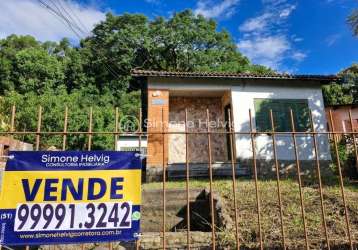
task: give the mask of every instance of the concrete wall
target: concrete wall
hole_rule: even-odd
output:
[[[307,83],[304,85],[294,82],[270,81],[259,83],[249,84],[244,83],[238,86],[232,86],[232,103],[234,116],[235,132],[246,132],[250,131],[249,118],[249,109],[252,109],[253,124],[255,130],[255,115],[254,98],[260,98],[285,99],[307,99],[309,107],[312,111],[316,131],[326,131],[326,119],[324,109],[323,99],[320,85]],[[291,135],[281,135],[276,137],[277,143],[277,152],[279,160],[294,160],[294,154],[293,141]],[[256,143],[257,159],[270,160],[273,158],[272,137],[268,135],[257,136]],[[314,159],[313,139],[309,136],[303,135],[299,135],[297,138],[299,157],[302,160],[309,160]],[[236,135],[236,143],[237,157],[240,159],[252,159],[252,152],[250,136],[242,135]],[[330,153],[328,139],[326,135],[318,136],[319,146],[319,155],[321,160],[330,160]]]

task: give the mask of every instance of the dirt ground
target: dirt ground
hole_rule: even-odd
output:
[[[245,179],[238,179],[236,182],[237,185],[236,194],[238,218],[239,238],[240,245],[248,249],[254,249],[259,247],[259,239],[258,214],[255,191],[255,185],[254,181]],[[302,218],[299,187],[295,180],[285,180],[280,182],[283,216],[283,225],[285,237],[285,243],[288,249],[303,249],[305,245],[304,226]],[[276,181],[258,181],[260,206],[262,241],[265,247],[272,249],[282,249],[282,237],[281,224]],[[345,216],[345,211],[341,194],[339,183],[336,184],[324,185],[323,190],[324,207],[329,241],[332,249],[347,249],[348,239],[348,231]],[[305,210],[305,216],[308,240],[311,249],[320,249],[326,247],[325,235],[322,220],[321,204],[318,186],[314,184],[303,187],[303,202]],[[345,186],[345,195],[348,213],[349,225],[352,240],[356,245],[358,241],[358,184],[347,184]],[[232,180],[214,180],[213,188],[215,193],[219,193],[223,199],[226,207],[234,224],[234,209],[232,185]],[[227,232],[217,229],[219,244],[231,248],[235,246],[235,237],[234,230],[228,230]],[[208,182],[204,180],[192,180],[190,183],[190,188],[208,188]],[[168,188],[185,188],[185,181],[171,181],[166,184]],[[162,183],[154,183],[144,184],[143,188],[148,189],[161,187]]]

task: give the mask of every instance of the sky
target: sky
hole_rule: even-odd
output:
[[[93,0],[42,0],[49,3],[53,1],[58,2],[74,16],[78,19],[88,34],[94,25],[104,19],[107,12],[111,12],[118,15],[125,13],[141,13],[152,19],[158,16],[169,18],[175,13],[187,9],[191,9],[197,14],[217,20],[219,30],[225,29],[230,32],[239,51],[249,58],[253,63],[265,65],[278,71],[296,74],[334,74],[354,63],[358,63],[358,38],[354,37],[346,21],[352,10],[358,8],[358,0],[216,0]],[[65,37],[78,44],[78,38],[60,19],[56,18],[36,0],[0,0],[0,39],[12,34],[30,34],[40,41],[52,40],[58,41]]]

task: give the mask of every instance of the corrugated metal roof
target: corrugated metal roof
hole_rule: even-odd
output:
[[[217,72],[190,72],[168,71],[161,71],[145,70],[135,69],[131,71],[131,75],[137,77],[147,77],[151,76],[156,77],[168,77],[191,78],[211,78],[234,79],[286,79],[311,80],[324,81],[328,81],[339,80],[338,76],[334,75],[300,75],[286,74],[270,73],[266,74],[248,73],[239,73]]]

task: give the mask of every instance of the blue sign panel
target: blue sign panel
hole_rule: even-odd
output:
[[[77,243],[115,241],[129,241],[136,240],[140,229],[141,177],[141,161],[137,152],[94,151],[90,152],[72,151],[63,151],[18,152],[10,152],[10,156],[5,169],[0,200],[0,245],[28,245]]]

